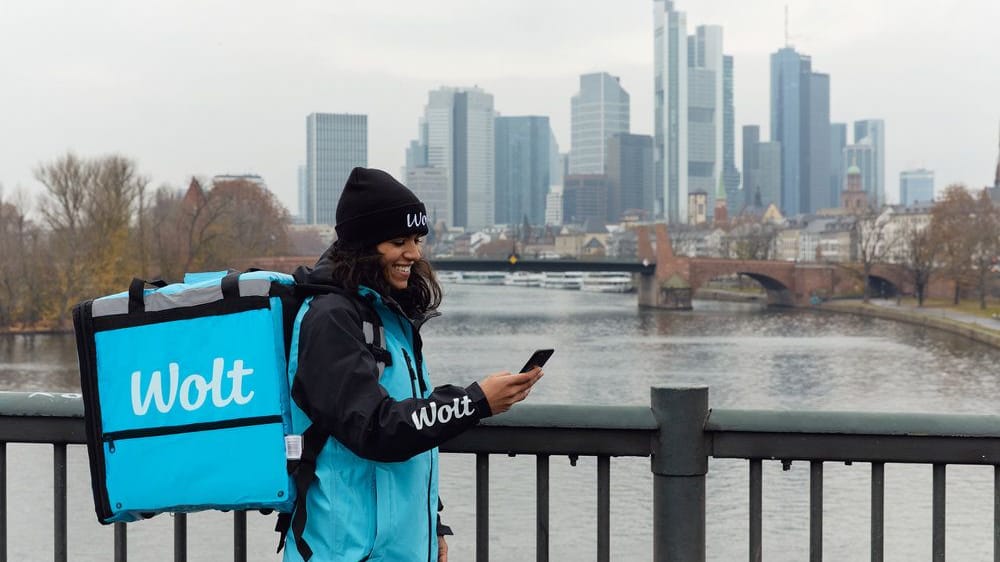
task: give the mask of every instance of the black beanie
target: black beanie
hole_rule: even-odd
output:
[[[428,231],[426,209],[413,192],[382,170],[354,167],[345,185],[336,209],[336,230],[339,242],[354,246],[370,246],[393,238],[415,234],[426,235]]]

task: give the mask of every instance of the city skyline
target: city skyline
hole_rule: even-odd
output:
[[[369,164],[398,176],[429,91],[442,86],[476,85],[493,94],[500,115],[548,115],[561,150],[569,149],[569,103],[582,73],[605,72],[618,76],[631,97],[631,132],[653,135],[653,4],[652,0],[591,5],[554,2],[547,5],[467,3],[459,13],[444,3],[423,2],[402,6],[304,4],[291,11],[263,3],[248,3],[238,12],[211,5],[160,3],[116,9],[116,18],[73,4],[8,6],[0,20],[0,36],[10,71],[0,110],[8,140],[0,149],[0,178],[6,198],[20,186],[33,195],[41,190],[31,170],[71,150],[84,157],[116,152],[137,159],[139,170],[158,184],[183,187],[191,175],[259,173],[292,213],[297,210],[297,168],[305,151],[301,118],[313,112],[354,113],[369,115]],[[990,183],[995,165],[1000,84],[998,73],[968,71],[954,61],[992,48],[990,22],[1000,17],[1000,7],[989,2],[943,3],[849,2],[829,6],[790,1],[790,44],[812,58],[813,66],[831,77],[831,122],[842,123],[883,118],[888,136],[885,169],[887,199],[898,202],[898,172],[921,167],[935,170],[938,189],[957,181],[976,189]],[[726,53],[734,56],[735,125],[760,124],[762,140],[772,138],[768,123],[768,56],[784,45],[784,2],[707,2],[676,2],[686,14],[688,32],[703,24],[723,27]]]

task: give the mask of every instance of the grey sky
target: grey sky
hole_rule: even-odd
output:
[[[191,174],[260,173],[291,211],[296,212],[296,166],[305,160],[305,117],[309,112],[364,113],[369,116],[369,165],[398,174],[430,88],[479,85],[495,96],[495,108],[504,115],[549,115],[561,150],[568,151],[570,101],[582,72],[606,71],[618,76],[631,96],[631,128],[636,133],[652,134],[652,0],[358,1],[254,1],[121,0],[96,2],[8,0],[0,4],[0,182],[8,194],[19,186],[34,194],[40,190],[31,170],[71,149],[84,157],[116,152],[135,158],[154,183],[183,186]],[[1000,131],[1000,45],[996,33],[1000,4],[995,0],[938,1],[912,0],[678,0],[677,8],[686,12],[689,32],[702,23],[723,25],[725,51],[735,57],[736,125],[758,124],[768,131],[769,54],[784,44],[784,4],[789,6],[791,44],[812,57],[814,70],[831,74],[831,118],[840,123],[866,118],[885,118],[887,147],[886,180],[890,201],[897,198],[899,170],[914,167],[935,169],[937,189],[956,181],[978,188],[992,180]]]

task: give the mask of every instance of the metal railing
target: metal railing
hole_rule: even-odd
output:
[[[597,458],[597,560],[610,560],[610,457],[651,457],[653,512],[653,560],[704,561],[706,550],[705,499],[709,457],[749,460],[749,561],[762,560],[762,466],[764,460],[810,462],[809,557],[813,562],[823,559],[823,467],[826,462],[871,462],[871,561],[884,559],[884,468],[886,463],[919,463],[933,465],[932,534],[932,560],[945,560],[945,471],[948,464],[994,465],[994,561],[1000,557],[1000,416],[725,410],[709,410],[706,386],[652,388],[650,407],[565,406],[524,404],[504,415],[492,418],[440,447],[442,452],[476,455],[476,560],[488,561],[490,455],[536,455],[536,560],[549,560],[549,460],[552,455]],[[0,393],[0,562],[7,561],[7,443],[48,443],[53,445],[54,549],[56,562],[67,561],[66,446],[85,443],[82,403],[76,394]],[[246,512],[234,512],[234,561],[246,561]],[[174,561],[187,560],[186,516],[179,514],[174,518]],[[114,560],[127,560],[126,524],[115,524]]]

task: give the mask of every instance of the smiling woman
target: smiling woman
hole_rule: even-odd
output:
[[[438,497],[438,445],[476,424],[481,419],[504,411],[525,398],[542,373],[538,367],[524,374],[496,373],[463,388],[449,385],[430,388],[420,332],[425,321],[435,315],[442,293],[429,264],[422,259],[421,243],[428,230],[425,206],[409,189],[381,170],[354,168],[345,185],[336,210],[338,240],[324,254],[313,269],[299,268],[295,279],[310,286],[327,285],[329,289],[306,301],[296,317],[299,328],[293,338],[291,360],[294,431],[302,434],[307,458],[317,459],[294,470],[300,498],[292,517],[283,519],[284,529],[292,529],[285,543],[285,560],[351,560],[366,559],[447,561],[447,544],[443,537],[452,533],[434,514],[443,507]],[[357,491],[345,496],[343,488]]]

